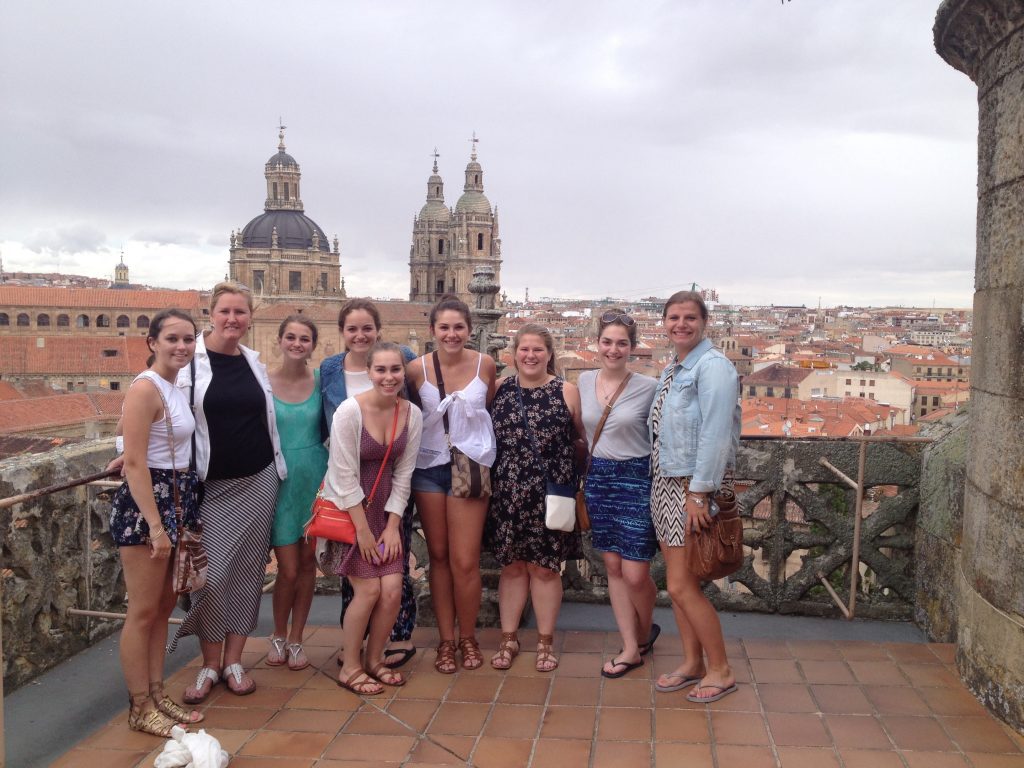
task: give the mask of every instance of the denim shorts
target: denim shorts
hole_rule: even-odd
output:
[[[413,492],[434,493],[440,493],[450,496],[452,487],[451,470],[451,462],[441,465],[423,469],[418,468],[414,470],[411,483]]]

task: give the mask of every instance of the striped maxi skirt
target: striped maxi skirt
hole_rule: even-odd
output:
[[[247,477],[210,481],[205,484],[205,496],[200,509],[204,545],[209,560],[206,586],[192,595],[191,609],[168,646],[168,651],[174,651],[180,638],[195,634],[203,642],[222,642],[227,634],[247,636],[255,629],[258,618],[278,489],[280,484],[275,464],[271,463],[261,471]]]

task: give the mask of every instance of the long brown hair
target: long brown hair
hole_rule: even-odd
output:
[[[549,354],[549,359],[547,363],[547,373],[558,376],[555,361],[555,357],[553,337],[549,329],[537,323],[528,323],[521,327],[517,332],[514,339],[513,350],[514,354],[518,349],[524,336],[533,335],[541,338]]]

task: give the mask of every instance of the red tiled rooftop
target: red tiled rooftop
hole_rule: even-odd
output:
[[[16,286],[0,285],[0,307],[48,307],[130,309],[145,309],[175,307],[194,313],[200,308],[200,292],[193,290],[178,291],[163,289],[153,290]]]
[[[5,374],[56,375],[132,375],[145,370],[150,351],[143,336],[76,336],[33,334],[29,335],[0,335],[0,368]]]
[[[100,419],[116,419],[120,414],[124,396],[122,392],[104,392],[100,393],[75,393],[56,395],[48,397],[0,401],[0,433],[11,432],[27,432],[45,428],[72,425]]]

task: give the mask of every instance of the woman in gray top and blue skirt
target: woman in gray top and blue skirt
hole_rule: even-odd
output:
[[[609,598],[622,639],[622,650],[604,664],[601,674],[607,678],[618,678],[643,665],[643,656],[649,652],[661,629],[651,622],[657,589],[650,574],[650,561],[657,552],[657,542],[649,505],[651,485],[649,456],[651,448],[647,419],[657,383],[655,379],[630,372],[626,365],[637,342],[637,331],[634,319],[621,309],[613,308],[601,314],[598,330],[598,351],[602,369],[583,373],[578,382],[582,404],[582,417],[592,455],[585,485],[586,500],[592,528],[592,546],[602,553],[608,581]],[[595,430],[607,410],[607,417],[595,444]]]

